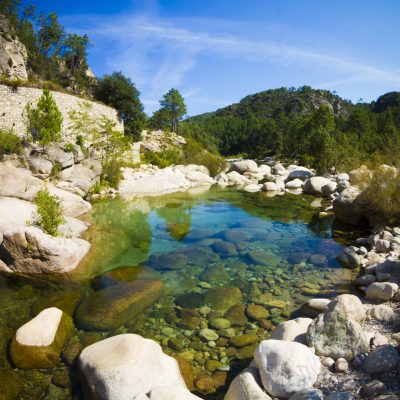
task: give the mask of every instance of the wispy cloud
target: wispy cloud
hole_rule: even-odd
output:
[[[95,43],[106,43],[109,48],[108,65],[114,69],[121,69],[132,77],[145,93],[147,104],[154,104],[160,95],[172,87],[184,86],[186,91],[194,96],[198,93],[199,89],[188,88],[186,78],[201,57],[212,54],[222,59],[245,60],[255,62],[267,62],[294,68],[307,67],[330,69],[333,79],[320,85],[329,88],[354,82],[379,82],[400,86],[400,72],[381,68],[338,54],[333,54],[317,49],[305,48],[300,45],[282,43],[272,35],[268,39],[249,37],[243,22],[218,24],[218,21],[191,24],[184,20],[176,20],[164,19],[147,13],[143,15],[116,15],[108,17],[100,16],[84,16],[85,30]],[[80,19],[75,16],[69,23],[79,29]],[[208,27],[202,29],[202,25]]]

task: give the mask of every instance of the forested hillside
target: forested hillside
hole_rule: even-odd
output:
[[[248,96],[237,103],[216,111],[189,118],[180,125],[181,133],[194,138],[210,148],[217,150],[224,155],[246,154],[247,156],[261,158],[272,155],[295,158],[320,170],[325,170],[328,166],[362,162],[374,157],[389,163],[396,163],[400,139],[400,93],[396,92],[387,93],[374,102],[353,104],[326,90],[318,90],[304,86],[297,89],[291,88],[274,89]]]

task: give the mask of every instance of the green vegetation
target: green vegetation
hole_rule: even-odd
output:
[[[21,138],[11,129],[7,130],[0,130],[0,156],[7,154],[18,154],[22,151],[23,143]]]
[[[145,123],[146,117],[143,111],[143,106],[139,98],[140,94],[130,79],[126,77],[120,72],[114,72],[113,74],[104,76],[99,82],[95,92],[96,98],[104,103],[113,107],[118,111],[119,116],[124,123],[125,135],[138,140]]]
[[[154,129],[163,129],[161,130],[171,129],[172,132],[177,132],[178,123],[183,117],[186,114],[187,110],[182,96],[178,90],[172,88],[169,92],[165,94],[160,102],[161,108],[153,114],[149,122],[150,127]]]
[[[53,236],[58,236],[58,229],[61,224],[65,222],[63,215],[63,208],[60,199],[56,196],[52,196],[49,192],[47,188],[43,188],[36,195],[34,201],[37,208],[37,212],[34,216],[33,224],[39,227],[44,231],[49,234]]]
[[[175,164],[195,164],[202,165],[208,168],[212,176],[216,175],[224,168],[225,164],[224,158],[216,154],[214,154],[208,151],[199,143],[194,140],[189,138],[186,144],[181,148],[176,145],[169,143],[165,145],[161,152],[147,151],[141,154],[141,162],[155,165],[162,168]]]
[[[361,200],[365,207],[373,213],[378,216],[380,220],[393,225],[400,223],[400,203],[399,199],[400,183],[400,176],[396,168],[381,166],[372,171],[367,169],[360,179],[359,184],[363,190],[361,196]]]
[[[95,155],[98,160],[100,160],[102,167],[102,173],[100,178],[102,187],[117,187],[121,176],[120,168],[123,166],[123,154],[128,148],[128,140],[123,134],[115,129],[115,123],[104,115],[98,120],[91,118],[89,113],[92,106],[89,102],[81,102],[78,109],[70,111],[69,116],[72,123],[71,128],[76,134],[76,142],[79,142],[86,153]]]
[[[249,157],[260,158],[273,155],[290,159],[296,159],[315,168],[321,172],[327,171],[330,167],[347,168],[359,166],[373,155],[392,165],[397,160],[400,148],[400,93],[394,92],[381,96],[376,102],[353,104],[326,90],[317,90],[304,86],[297,89],[280,88],[259,93],[246,97],[238,103],[216,111],[189,118],[179,125],[178,133],[197,140],[210,150],[217,151],[226,156],[241,153]]]
[[[36,108],[32,108],[28,102],[26,107],[28,136],[32,137],[33,141],[39,141],[40,144],[44,146],[52,142],[56,142],[61,140],[61,131],[63,119],[61,113],[49,90],[45,89],[38,103]]]
[[[57,86],[71,88],[77,92],[87,92],[92,83],[91,78],[87,76],[86,72],[88,68],[87,61],[87,50],[90,44],[89,39],[85,34],[81,36],[74,33],[67,33],[60,23],[56,13],[37,13],[35,6],[31,5],[22,6],[21,0],[1,0],[0,5],[0,12],[8,18],[12,29],[11,35],[17,36],[27,49],[28,57],[28,67],[31,72],[31,81],[51,81]]]

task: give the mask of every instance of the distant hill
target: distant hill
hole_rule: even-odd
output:
[[[378,98],[375,102],[354,104],[327,90],[314,89],[308,86],[303,86],[297,89],[293,88],[272,89],[247,96],[239,102],[217,110],[188,118],[180,124],[180,134],[191,137],[202,143],[210,150],[215,150],[226,156],[242,154],[249,157],[260,158],[272,155],[282,157],[299,159],[312,166],[318,167],[317,159],[326,158],[326,163],[336,164],[346,159],[364,161],[374,153],[386,154],[394,146],[400,146],[400,92],[390,92]],[[321,169],[328,167],[319,165]]]

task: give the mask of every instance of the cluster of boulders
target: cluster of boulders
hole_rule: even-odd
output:
[[[271,195],[282,194],[286,191],[297,193],[303,192],[319,196],[328,197],[333,200],[338,194],[350,186],[348,174],[341,174],[334,176],[325,177],[321,176],[315,176],[315,172],[303,166],[293,165],[285,167],[280,163],[273,160],[268,160],[264,163],[258,166],[254,160],[242,160],[232,162],[228,170],[216,176],[215,179],[218,185],[223,187],[228,186],[238,186],[249,192],[265,191]]]
[[[268,340],[261,342],[255,352],[255,357],[251,365],[235,378],[225,396],[225,400],[272,399],[270,397],[295,400],[308,399],[353,399],[355,395],[371,399],[397,399],[396,395],[385,387],[385,383],[375,380],[366,384],[361,388],[352,383],[345,391],[338,392],[331,389],[339,381],[335,376],[345,373],[350,375],[353,371],[373,377],[400,369],[400,359],[397,345],[398,335],[388,339],[376,330],[372,330],[364,323],[369,319],[379,318],[379,306],[363,305],[359,298],[353,295],[340,295],[335,300],[323,299],[311,299],[308,305],[321,312],[314,320],[307,318],[299,318],[282,323],[276,327]],[[387,397],[377,397],[383,393]],[[392,318],[396,317],[392,309]]]
[[[90,249],[90,243],[78,237],[87,229],[89,224],[76,218],[86,213],[91,209],[91,204],[82,197],[87,193],[92,183],[96,181],[100,173],[98,161],[92,160],[85,160],[79,151],[67,151],[58,145],[53,145],[40,150],[33,146],[26,148],[23,157],[6,157],[0,164],[0,270],[5,272],[36,273],[44,273],[67,272],[75,268]],[[36,194],[46,187],[50,194],[58,198],[63,206],[64,222],[59,228],[59,236],[55,237],[46,233],[39,228],[32,226],[37,209],[34,201]],[[44,180],[51,175],[56,164],[61,179],[57,182]],[[30,170],[24,166],[30,166]]]

